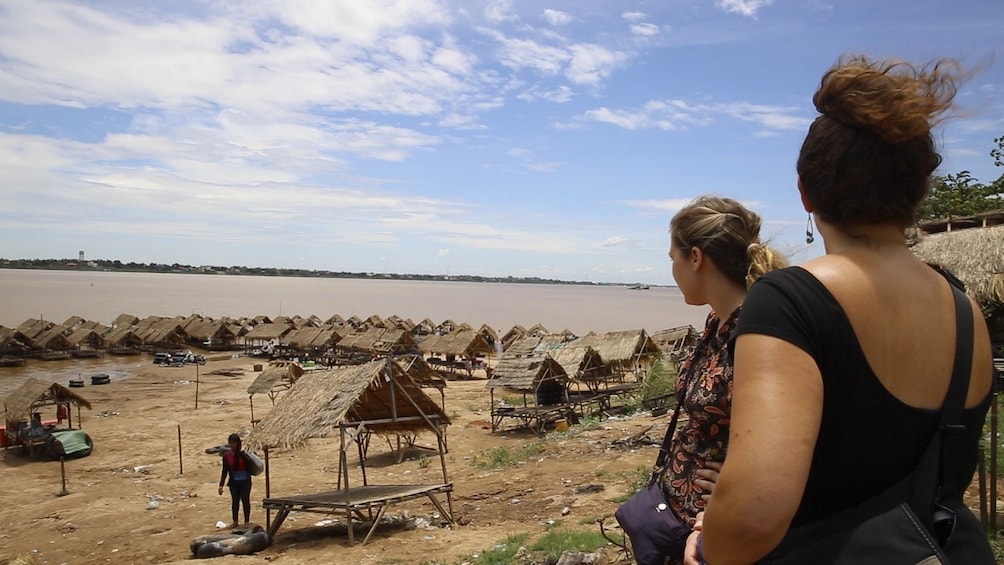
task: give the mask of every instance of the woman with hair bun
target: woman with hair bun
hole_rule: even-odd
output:
[[[706,503],[727,450],[732,386],[732,363],[726,344],[735,326],[749,285],[764,273],[787,265],[782,257],[760,241],[761,217],[733,199],[706,195],[693,200],[676,214],[670,223],[672,274],[687,304],[711,306],[703,334],[696,348],[683,363],[676,381],[677,406],[689,417],[675,430],[663,465],[656,465],[652,472],[659,478],[668,507],[683,527],[689,528]],[[676,547],[664,547],[664,554],[645,557],[635,552],[639,565],[682,562],[685,534]]]
[[[964,73],[956,61],[942,60],[923,66],[858,56],[844,58],[825,74],[812,100],[820,114],[810,126],[797,162],[800,199],[824,240],[826,254],[802,265],[769,273],[751,288],[736,329],[734,394],[729,454],[715,486],[714,495],[689,538],[686,563],[744,564],[785,558],[784,550],[774,551],[788,531],[855,508],[912,475],[939,424],[940,412],[953,371],[957,334],[954,279],[920,261],[907,247],[903,229],[910,225],[940,161],[931,132],[950,108]],[[975,470],[982,427],[991,397],[992,363],[988,332],[977,305],[966,299],[959,308],[972,310],[974,340],[960,432],[949,440],[960,455],[947,466],[949,490],[941,493],[962,508],[955,520],[974,520],[961,501]]]

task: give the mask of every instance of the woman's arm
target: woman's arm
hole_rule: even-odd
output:
[[[815,361],[804,350],[781,339],[758,334],[742,334],[736,340],[732,419],[728,454],[703,519],[702,548],[707,562],[714,565],[750,564],[769,553],[783,538],[798,507],[806,484],[821,420],[823,393],[822,379]]]

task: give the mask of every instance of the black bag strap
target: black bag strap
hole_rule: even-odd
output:
[[[951,453],[953,449],[945,449],[944,433],[962,429],[962,417],[971,374],[973,342],[973,319],[972,308],[965,293],[952,284],[956,315],[956,342],[952,376],[941,410],[940,421],[915,469],[905,477],[882,492],[850,508],[829,517],[789,530],[772,555],[779,555],[858,525],[868,518],[909,501],[928,528],[932,528],[931,510],[943,494],[957,493],[953,485],[946,485],[942,482],[952,475],[948,471],[959,459]],[[949,442],[956,445],[961,442]]]
[[[679,416],[682,409],[682,403],[678,398],[677,405],[669,424],[658,454],[655,465],[656,469],[661,469],[665,464],[669,454],[670,447],[677,425]],[[686,391],[686,386],[690,383],[684,383],[684,394]],[[652,479],[656,478],[654,472]]]

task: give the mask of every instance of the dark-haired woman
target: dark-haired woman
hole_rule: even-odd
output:
[[[781,542],[789,528],[814,523],[864,502],[911,474],[934,433],[952,373],[956,332],[952,282],[917,258],[907,247],[904,234],[927,190],[930,176],[940,162],[931,131],[951,105],[963,74],[955,61],[941,61],[923,67],[851,56],[827,71],[812,101],[821,115],[810,126],[797,162],[800,199],[824,239],[826,255],[799,266],[767,274],[751,287],[737,328],[732,423],[728,455],[707,508],[688,541],[687,563],[748,564],[762,559]],[[965,431],[954,438],[966,456],[953,463],[955,489],[942,494],[960,500],[977,464],[978,444],[990,398],[992,363],[988,332],[979,309],[970,299],[974,322],[972,365],[962,416]]]
[[[229,478],[228,484],[232,501],[231,507],[232,519],[231,528],[237,527],[239,506],[243,504],[243,516],[245,525],[249,522],[250,514],[250,496],[252,484],[251,479],[250,466],[246,456],[242,449],[242,441],[239,435],[235,433],[228,437],[229,450],[222,455],[222,468],[218,491],[222,495],[225,481]]]

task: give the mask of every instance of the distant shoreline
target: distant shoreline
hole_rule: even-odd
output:
[[[0,259],[0,269],[69,271],[76,272],[104,272],[221,275],[319,278],[407,280],[424,281],[531,284],[579,285],[592,286],[621,286],[637,289],[666,286],[640,282],[618,283],[583,281],[571,281],[533,277],[494,277],[475,275],[435,275],[359,272],[236,266],[224,266],[144,263],[124,262],[113,260],[86,260],[82,262],[71,259]]]

